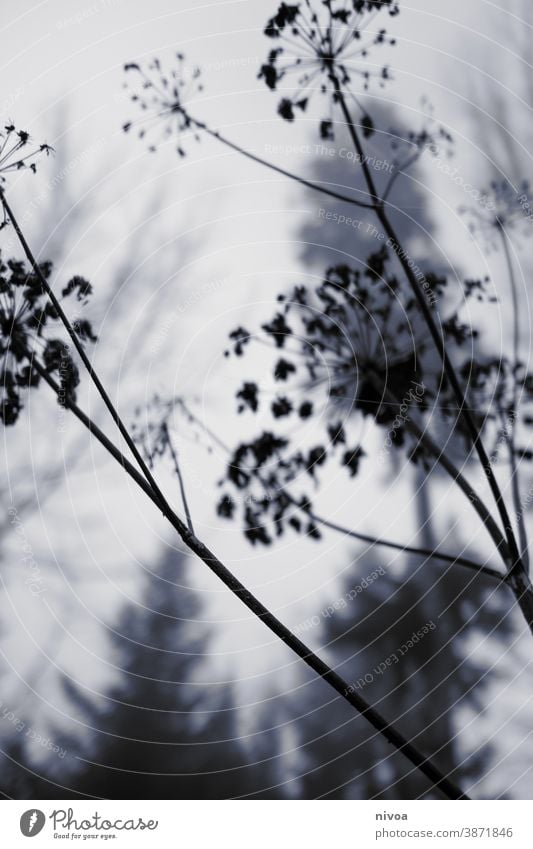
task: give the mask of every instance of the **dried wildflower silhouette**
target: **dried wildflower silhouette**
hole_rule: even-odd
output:
[[[459,211],[464,216],[470,231],[476,240],[480,240],[485,250],[497,250],[501,248],[502,235],[508,238],[512,237],[520,239],[530,232],[532,203],[528,181],[522,181],[519,186],[515,187],[506,180],[492,182],[487,190],[481,194],[483,202],[476,205],[462,206]]]
[[[328,97],[329,115],[320,121],[320,134],[323,139],[334,139],[332,109],[335,99],[329,96],[334,82],[343,87],[348,86],[354,77],[361,78],[363,91],[367,91],[371,79],[376,78],[382,86],[389,77],[388,67],[384,66],[377,70],[370,69],[366,60],[372,47],[382,44],[395,45],[395,40],[387,36],[386,30],[382,28],[376,31],[369,29],[378,13],[385,10],[392,16],[399,12],[399,4],[390,0],[366,0],[347,2],[335,0],[312,4],[309,0],[296,4],[281,3],[276,14],[268,22],[264,31],[266,36],[280,44],[271,50],[258,75],[271,90],[275,91],[284,80],[295,75],[294,94],[283,96],[278,106],[278,112],[286,121],[293,121],[297,110],[304,112],[314,91],[318,91]],[[361,125],[365,136],[372,134],[373,125],[370,117],[361,106]]]
[[[520,243],[530,232],[532,217],[532,204],[528,183],[525,179],[516,188],[507,180],[491,182],[489,190],[482,195],[483,203],[476,206],[463,207],[461,211],[465,216],[474,239],[479,242],[486,253],[501,251],[508,281],[512,311],[512,358],[502,361],[498,368],[494,367],[491,374],[483,377],[492,390],[492,408],[487,412],[486,417],[499,424],[491,454],[492,461],[496,461],[504,445],[511,465],[511,487],[516,519],[519,530],[521,556],[525,564],[529,567],[528,545],[523,513],[518,462],[533,459],[533,452],[529,447],[521,448],[517,446],[518,425],[530,426],[533,422],[529,409],[532,399],[533,377],[527,373],[521,358],[521,301],[515,266],[516,259],[515,252]],[[526,413],[519,418],[519,408],[526,406]]]
[[[317,86],[326,96],[331,109],[338,106],[364,178],[364,188],[355,190],[357,197],[340,191],[335,183],[332,188],[293,173],[247,150],[188,113],[182,102],[158,98],[150,102],[162,104],[182,114],[188,127],[205,133],[240,154],[321,193],[374,212],[423,316],[435,352],[442,365],[442,382],[453,400],[453,413],[461,416],[460,429],[478,457],[504,529],[504,537],[484,502],[434,442],[425,440],[433,456],[462,489],[488,530],[509,571],[518,602],[533,632],[533,589],[528,582],[507,507],[480,434],[477,419],[467,402],[464,389],[449,352],[440,317],[427,298],[427,292],[418,278],[411,259],[388,216],[387,198],[398,177],[424,149],[435,149],[435,143],[424,134],[419,138],[410,140],[413,150],[403,163],[398,161],[384,193],[380,192],[366,158],[363,141],[374,132],[374,123],[360,104],[350,86],[351,78],[362,73],[364,91],[375,71],[358,67],[359,55],[349,57],[344,40],[335,41],[339,33],[362,44],[354,49],[362,52],[366,63],[369,47],[391,42],[383,28],[375,33],[371,43],[363,42],[362,36],[369,28],[368,16],[383,11],[395,16],[399,10],[399,3],[368,0],[354,0],[349,4],[327,0],[307,0],[299,4],[282,3],[267,26],[267,37],[280,41],[261,70],[273,90],[293,69],[301,76],[301,63],[309,59],[309,55],[294,56],[289,66],[281,66],[288,41],[294,51],[294,41],[306,40],[318,75]],[[332,134],[332,120],[331,116],[320,123],[321,134],[328,139]],[[465,334],[459,321],[451,329],[451,337]],[[350,105],[353,101],[363,115],[355,122]],[[306,109],[309,98],[297,96],[300,109]],[[294,116],[294,109],[284,106],[282,110],[290,121]],[[382,84],[389,74],[385,66],[378,75]],[[304,22],[302,32],[297,28],[300,17]],[[145,78],[144,85],[151,89],[152,82]],[[309,74],[305,73],[305,86],[309,85]],[[282,412],[288,408],[283,404],[277,408]],[[246,344],[244,338],[238,341],[241,347]],[[354,61],[355,69],[350,68],[350,60]]]
[[[17,130],[14,124],[10,123],[4,126],[3,131],[0,131],[0,199],[4,188],[7,174],[26,169],[36,174],[37,166],[36,160],[41,154],[50,155],[54,150],[48,145],[44,143],[33,147],[29,133],[22,130]],[[8,222],[4,208],[2,208],[3,218],[0,224],[0,230],[7,226]]]
[[[474,338],[476,333],[454,314],[444,322],[430,300],[425,286],[418,277],[412,261],[388,215],[388,197],[399,176],[426,149],[437,153],[439,142],[451,140],[447,132],[429,133],[424,130],[406,140],[409,148],[404,159],[395,159],[395,169],[383,193],[376,183],[365,154],[364,140],[374,132],[374,123],[350,88],[352,77],[362,79],[361,89],[365,91],[372,77],[378,76],[382,85],[388,76],[387,68],[376,71],[376,64],[359,67],[361,57],[368,63],[368,50],[375,45],[394,43],[383,28],[366,36],[373,22],[368,19],[380,12],[397,15],[399,3],[356,0],[349,4],[328,0],[307,0],[294,6],[283,2],[267,25],[266,36],[278,42],[260,72],[272,90],[294,70],[306,87],[302,97],[299,85],[291,108],[286,104],[281,107],[285,118],[293,120],[295,103],[305,111],[312,90],[318,88],[327,98],[330,108],[329,117],[321,121],[320,130],[324,138],[331,138],[333,133],[333,106],[338,107],[364,178],[364,188],[352,190],[358,195],[338,191],[338,184],[323,185],[289,171],[240,146],[189,113],[183,103],[160,98],[151,101],[155,108],[163,102],[167,110],[174,109],[185,116],[187,128],[204,132],[230,149],[248,158],[321,193],[374,212],[421,313],[433,348],[434,371],[439,374],[441,393],[449,393],[449,412],[457,430],[464,436],[469,452],[472,447],[478,457],[503,527],[503,533],[485,503],[434,439],[417,432],[417,427],[410,421],[409,428],[424,449],[454,480],[467,497],[491,536],[504,561],[513,592],[533,632],[533,593],[517,543],[508,510],[480,434],[484,419],[471,409],[464,384],[456,367],[454,348]],[[250,401],[260,407],[257,393],[250,382],[238,392],[239,407],[243,410]],[[271,413],[276,418],[282,418],[298,408],[286,398],[281,398]],[[235,331],[235,345],[242,353],[250,337],[242,327]],[[343,40],[336,40],[339,34],[352,38],[356,55],[351,56]],[[315,63],[316,79],[309,80],[310,72],[302,68],[306,60]],[[267,439],[256,447],[261,458],[272,442]],[[282,65],[288,46],[294,51],[289,65]],[[296,55],[299,47],[307,37],[306,54]],[[362,116],[356,121],[351,113],[354,103]],[[473,292],[479,293],[476,281],[471,281]],[[387,403],[397,406],[398,400],[393,396]],[[464,356],[457,361],[458,367],[464,365]],[[304,402],[301,407],[304,412],[311,408]],[[312,468],[318,466],[313,452]],[[149,89],[152,83],[145,79],[144,83]],[[299,21],[305,21],[300,31]]]
[[[268,526],[271,522],[278,536],[287,525],[314,538],[320,538],[305,480],[316,486],[319,469],[333,459],[352,477],[356,476],[366,452],[353,430],[366,418],[387,431],[392,449],[404,449],[412,462],[427,462],[431,456],[407,421],[429,415],[432,427],[442,420],[471,447],[470,435],[462,424],[453,397],[434,352],[418,303],[397,279],[389,249],[385,246],[368,257],[363,271],[343,265],[329,269],[322,284],[314,287],[297,286],[289,293],[278,296],[279,308],[273,317],[261,325],[264,340],[274,351],[272,378],[283,389],[273,400],[265,398],[258,383],[247,379],[236,393],[239,413],[249,412],[269,416],[272,424],[255,438],[239,444],[232,450],[223,482],[242,494],[237,499],[244,504],[243,523],[245,536],[253,543],[269,544],[273,538]],[[470,380],[478,407],[490,410],[493,394],[490,382],[500,362],[472,356],[472,347],[478,331],[462,320],[459,312],[469,298],[492,300],[486,280],[466,280],[462,302],[442,322],[443,337],[468,386]],[[240,358],[259,337],[240,326],[230,334],[232,352]],[[237,502],[227,489],[218,505],[218,515],[233,519]],[[313,422],[312,439],[317,440],[317,429],[324,429],[322,440],[303,448],[301,423]],[[426,279],[431,290],[441,298],[447,285],[447,279],[428,272]],[[289,484],[299,485],[299,496],[290,497],[286,491]],[[487,425],[491,417],[480,414],[480,428]]]
[[[54,150],[48,145],[43,143],[33,148],[31,138],[28,132],[16,129],[15,125],[8,123],[0,133],[0,182],[4,182],[4,174],[26,168],[36,173],[36,164],[35,159],[41,154],[49,155]]]
[[[168,422],[173,412],[173,406],[168,402],[164,400],[156,393],[148,404],[144,407],[138,407],[135,411],[135,419],[131,427],[131,434],[139,446],[146,461],[152,469],[157,458],[163,458],[168,452],[169,446]]]
[[[169,422],[173,415],[178,402],[165,400],[156,393],[150,402],[144,408],[136,408],[136,419],[131,428],[131,433],[150,469],[154,469],[156,459],[161,459],[167,456],[172,464],[179,483],[180,493],[189,531],[194,532],[192,521],[185,490],[184,482],[179,463],[177,450],[174,443]]]
[[[0,418],[5,425],[15,425],[23,405],[23,394],[29,389],[39,386],[43,370],[50,376],[57,375],[61,392],[60,403],[75,401],[79,375],[78,369],[72,357],[69,346],[63,338],[50,338],[48,334],[52,327],[56,333],[60,325],[57,312],[49,300],[39,276],[32,270],[28,270],[23,262],[11,259],[6,262],[0,261],[0,377],[1,385]],[[73,277],[62,292],[62,299],[75,295],[78,302],[85,305],[92,290],[90,284],[81,277]],[[87,320],[80,319],[73,325],[81,341],[97,341]],[[39,264],[40,272],[47,281],[53,269],[50,262]]]
[[[189,135],[193,124],[187,111],[187,104],[197,94],[203,91],[200,68],[190,70],[187,66],[184,53],[176,52],[176,66],[166,70],[158,58],[154,59],[146,66],[146,70],[137,63],[129,63],[124,66],[124,70],[135,77],[135,81],[130,85],[127,81],[124,86],[131,92],[131,100],[135,103],[147,114],[143,121],[129,122],[123,125],[123,130],[128,133],[133,127],[138,128],[138,138],[150,137],[149,150],[154,153],[158,146],[173,136],[177,137],[176,149],[180,156],[186,156],[182,139],[183,135]],[[195,134],[197,141],[199,136]]]

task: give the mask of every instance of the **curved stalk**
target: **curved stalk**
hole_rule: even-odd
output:
[[[356,532],[341,526],[336,523],[322,517],[311,511],[309,515],[315,522],[344,535],[374,545],[386,547],[406,553],[410,553],[429,558],[434,558],[453,565],[460,565],[503,583],[507,580],[507,575],[492,568],[478,563],[465,557],[452,555],[441,552],[437,549],[423,548],[418,548]]]

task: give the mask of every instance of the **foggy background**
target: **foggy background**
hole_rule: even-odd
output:
[[[413,798],[433,795],[426,782],[238,603],[197,560],[188,556],[165,522],[100,448],[43,388],[28,398],[23,423],[4,431],[0,566],[0,787],[5,797],[226,798]],[[265,0],[206,3],[123,0],[25,2],[3,1],[0,115],[56,149],[34,175],[22,171],[10,179],[10,200],[39,259],[52,259],[57,286],[79,273],[91,281],[95,291],[87,312],[100,339],[92,351],[95,366],[127,423],[154,392],[184,395],[191,409],[231,445],[254,430],[257,423],[236,415],[234,392],[250,364],[225,360],[228,332],[238,325],[255,326],[274,311],[277,293],[298,282],[319,281],[327,265],[358,253],[353,231],[323,220],[318,210],[343,207],[257,166],[209,139],[186,141],[187,158],[178,158],[172,138],[155,153],[121,126],[138,115],[124,88],[124,62],[171,59],[177,49],[201,67],[205,89],[190,111],[251,151],[303,175],[351,185],[350,162],[320,155],[315,118],[304,115],[290,126],[276,115],[277,99],[256,77],[270,46],[261,31],[278,4]],[[286,535],[270,549],[250,547],[237,525],[218,518],[215,508],[226,457],[179,415],[173,423],[196,532],[277,616],[293,630],[316,617],[301,637],[352,682],[390,654],[414,631],[446,609],[446,622],[424,640],[407,671],[396,667],[363,692],[441,765],[475,798],[529,798],[533,791],[531,638],[508,598],[483,579],[381,548],[368,548],[326,532],[321,543]],[[419,259],[426,252],[455,279],[489,274],[499,299],[487,329],[500,352],[510,346],[509,302],[499,257],[476,246],[457,208],[468,203],[464,182],[482,190],[494,179],[532,178],[533,12],[526,0],[451,2],[412,0],[387,25],[399,43],[390,56],[394,79],[366,101],[386,125],[417,126],[427,99],[455,140],[455,158],[449,162],[465,180],[459,185],[425,156],[400,191],[401,229]],[[354,481],[341,480],[330,470],[316,496],[318,506],[336,521],[415,546],[438,540],[442,547],[487,557],[489,539],[444,477],[423,486],[413,466],[394,461],[382,467],[368,463]],[[527,248],[518,255],[524,357],[529,357],[531,260]],[[387,571],[346,609],[328,617],[323,611],[380,566]],[[101,403],[84,378],[79,402],[110,435],[115,433]],[[156,474],[178,512],[181,508],[176,479],[162,464]],[[9,227],[0,234],[3,255],[20,255]],[[387,157],[386,140],[376,139],[376,153]],[[532,482],[526,468],[522,481],[526,492]]]

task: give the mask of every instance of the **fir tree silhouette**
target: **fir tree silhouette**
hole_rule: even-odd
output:
[[[489,635],[500,645],[510,633],[510,598],[493,593],[494,586],[484,575],[471,575],[457,568],[441,569],[430,563],[406,562],[405,569],[392,568],[368,553],[357,559],[357,574],[366,575],[385,565],[385,571],[343,608],[324,619],[323,644],[335,668],[390,719],[451,778],[464,786],[482,775],[486,764],[478,751],[464,751],[457,741],[460,718],[481,709],[486,669],[480,660],[470,653],[468,639]],[[438,798],[423,776],[416,773],[403,759],[365,726],[360,717],[352,717],[338,698],[334,703],[319,703],[317,690],[306,721],[302,723],[303,797],[405,799]],[[346,599],[359,579],[352,572],[340,589]],[[408,641],[428,623],[434,624],[407,650]],[[484,740],[481,746],[485,760],[491,753]]]
[[[121,679],[110,695],[113,700],[92,724],[100,729],[94,738],[93,757],[87,757],[86,769],[77,788],[82,793],[110,798],[202,799],[238,797],[257,790],[264,772],[250,764],[241,743],[231,689],[202,685],[196,676],[199,666],[205,663],[211,636],[204,625],[198,622],[199,607],[194,592],[177,584],[184,565],[174,553],[164,557],[154,576],[149,579],[143,606],[126,609],[113,640],[123,667]]]
[[[63,683],[71,715],[75,714],[91,732],[84,738],[57,731],[56,738],[68,751],[68,759],[56,763],[51,755],[46,775],[33,774],[28,764],[28,754],[19,747],[3,758],[3,792],[16,798],[50,798],[89,797],[119,799],[213,799],[255,795],[273,795],[267,789],[275,783],[271,778],[269,756],[256,765],[239,737],[239,725],[231,686],[203,683],[199,670],[207,662],[213,631],[198,619],[199,605],[195,591],[181,585],[186,566],[182,556],[172,553],[164,556],[152,575],[148,575],[142,604],[128,603],[111,635],[114,664],[121,669],[117,681],[104,699],[97,702],[67,678]]]

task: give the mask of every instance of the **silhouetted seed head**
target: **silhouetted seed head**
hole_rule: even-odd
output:
[[[144,117],[135,121],[130,121],[123,125],[123,130],[128,133],[134,128],[139,138],[148,140],[148,149],[154,153],[160,145],[172,139],[176,139],[176,150],[180,156],[185,156],[184,139],[192,134],[197,141],[199,136],[195,129],[195,125],[188,112],[188,106],[203,89],[200,69],[196,67],[189,70],[183,53],[177,52],[175,56],[174,66],[166,69],[158,58],[144,66],[134,63],[125,64],[124,69],[131,79],[124,84],[130,93],[131,99],[144,113]]]
[[[15,424],[23,407],[22,396],[28,389],[38,386],[41,378],[35,366],[38,362],[50,376],[55,378],[60,388],[59,403],[63,406],[76,399],[76,388],[79,382],[78,369],[70,353],[70,347],[65,338],[61,322],[45,291],[39,276],[19,260],[8,260],[5,264],[0,258],[0,419],[6,426]],[[85,305],[92,290],[90,284],[81,277],[73,277],[61,292],[62,299],[75,295],[79,303]],[[80,318],[74,324],[74,329],[82,341],[96,341],[90,322]],[[46,262],[39,265],[43,277],[48,280],[52,271],[52,263]],[[59,334],[57,338],[49,338],[50,329]]]
[[[523,237],[530,231],[533,223],[533,199],[529,193],[529,185],[527,181],[523,181],[516,187],[506,180],[492,182],[488,190],[480,193],[480,200],[474,205],[460,207],[460,212],[464,215],[470,230],[475,239],[480,239],[485,249],[496,250],[502,247],[501,238],[502,234],[508,237]]]
[[[33,145],[28,132],[16,129],[14,124],[6,124],[0,134],[0,184],[5,181],[5,174],[24,169],[28,169],[35,173],[37,165],[36,161],[41,154],[49,155],[53,150],[48,144]]]
[[[348,4],[342,0],[305,0],[297,4],[281,3],[276,14],[266,23],[265,34],[277,44],[270,52],[258,75],[271,90],[276,90],[282,82],[295,75],[296,81],[279,102],[278,112],[286,121],[293,121],[297,111],[305,112],[313,92],[317,90],[328,97],[329,114],[320,121],[320,134],[323,139],[334,139],[333,126],[334,79],[343,87],[348,86],[355,76],[361,80],[363,92],[367,90],[372,79],[376,79],[381,87],[390,78],[387,65],[377,70],[365,62],[373,47],[384,44],[393,45],[395,40],[389,37],[384,28],[376,28],[374,20],[381,10],[394,17],[399,11],[399,4],[393,0],[360,0]],[[363,115],[361,123],[364,135],[370,136],[373,131],[372,121],[360,106]]]

